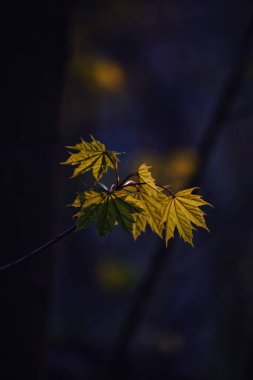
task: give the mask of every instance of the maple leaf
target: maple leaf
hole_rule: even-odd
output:
[[[151,195],[156,195],[156,193],[160,191],[158,187],[157,187],[155,183],[155,179],[153,178],[150,169],[152,167],[147,165],[147,164],[144,164],[140,165],[137,172],[140,182],[144,182],[146,184],[141,187],[145,187],[147,193]]]
[[[141,206],[144,212],[141,214],[134,214],[135,223],[133,227],[133,236],[135,241],[141,233],[145,232],[147,224],[148,224],[153,232],[157,234],[162,238],[162,233],[163,227],[160,222],[161,222],[162,212],[161,202],[161,198],[162,194],[158,193],[151,195],[147,192],[148,186],[142,186],[135,194],[135,198],[140,201]]]
[[[161,223],[165,228],[165,241],[167,247],[168,240],[174,237],[175,227],[178,231],[181,238],[182,237],[185,242],[187,242],[193,246],[192,239],[193,235],[194,225],[208,230],[204,217],[205,213],[199,207],[207,205],[211,206],[210,204],[203,200],[202,196],[191,193],[197,188],[191,188],[189,189],[183,190],[176,193],[175,196],[168,196],[165,201],[163,201],[164,208],[162,214]]]
[[[96,191],[92,190],[82,193],[82,202],[80,202],[80,196],[73,202],[73,206],[78,207],[80,205],[81,209],[75,216],[78,218],[77,223],[77,229],[86,228],[91,223],[95,221],[98,232],[101,237],[105,236],[110,232],[115,225],[118,225],[128,232],[133,232],[133,225],[135,222],[134,215],[143,211],[136,203],[136,201],[130,196],[124,192],[120,191],[113,191],[112,193],[105,191]]]
[[[76,166],[73,177],[91,170],[101,190],[90,189],[78,195],[72,205],[80,209],[76,215],[77,219],[77,229],[85,228],[94,221],[101,237],[107,235],[116,224],[132,234],[135,240],[149,226],[153,232],[163,238],[163,232],[165,228],[165,241],[167,246],[168,240],[174,237],[175,228],[177,229],[181,238],[192,245],[192,237],[195,226],[207,229],[203,212],[200,207],[209,204],[203,200],[200,195],[193,194],[195,188],[179,191],[174,195],[167,186],[157,185],[149,166],[145,163],[139,166],[138,171],[133,174],[129,174],[124,180],[120,182],[117,168],[118,162],[118,153],[113,151],[107,151],[105,145],[91,137],[91,142],[82,141],[78,144],[69,148],[73,151],[65,164]],[[109,189],[103,184],[98,181],[109,168],[115,169],[116,181]],[[136,181],[131,178],[136,177]]]
[[[67,165],[78,166],[74,169],[74,173],[72,177],[76,177],[78,175],[83,174],[91,170],[94,178],[98,181],[101,179],[102,175],[106,173],[109,168],[116,169],[119,161],[117,156],[121,154],[114,151],[107,151],[104,144],[95,139],[91,136],[92,141],[90,143],[85,141],[81,139],[81,143],[77,144],[74,146],[68,146],[67,148],[77,152],[70,152],[70,156],[65,162],[61,163]]]
[[[132,196],[139,202],[142,209],[143,209],[143,214],[134,214],[135,223],[133,227],[133,236],[136,240],[142,232],[145,232],[147,224],[148,224],[153,232],[157,234],[162,238],[162,233],[163,227],[160,223],[162,214],[161,213],[161,201],[164,196],[161,192],[159,188],[156,184],[150,170],[151,167],[145,164],[139,166],[137,174],[139,183],[136,187],[131,187],[128,191],[132,192]],[[125,186],[125,190],[129,186],[133,186],[130,184]]]

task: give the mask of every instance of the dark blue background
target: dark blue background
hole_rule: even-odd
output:
[[[76,144],[81,137],[88,139],[90,134],[105,143],[109,149],[128,152],[122,158],[122,170],[125,174],[145,158],[166,179],[171,157],[177,152],[192,152],[199,157],[200,173],[196,179],[203,195],[216,208],[207,210],[207,222],[212,234],[201,231],[194,233],[194,250],[177,239],[173,248],[162,251],[167,257],[155,281],[123,364],[117,370],[117,379],[181,379],[252,380],[253,335],[252,318],[253,309],[252,258],[253,239],[251,218],[252,210],[253,71],[252,53],[248,58],[236,90],[237,96],[228,104],[221,124],[209,146],[210,151],[202,168],[199,150],[223,100],[223,91],[232,80],[244,49],[245,32],[253,18],[252,1],[154,1],[101,1],[79,2],[65,1],[25,3],[13,2],[6,6],[2,14],[4,30],[2,35],[3,87],[1,142],[2,239],[1,264],[11,261],[43,243],[72,223],[73,209],[65,207],[82,187],[82,181],[69,181],[70,171],[58,164],[67,158],[65,146]],[[161,241],[149,232],[134,242],[132,237],[117,229],[101,243],[94,228],[90,228],[66,238],[33,260],[0,275],[0,327],[1,379],[65,380],[105,379],[122,327],[152,259],[161,248]],[[96,62],[107,62],[117,68],[123,79],[110,87],[95,81],[92,71]]]

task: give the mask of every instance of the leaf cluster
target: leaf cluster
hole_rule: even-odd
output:
[[[193,230],[198,227],[208,230],[205,220],[205,214],[201,207],[210,204],[205,201],[202,196],[194,193],[196,187],[179,191],[175,194],[166,186],[162,186],[157,184],[151,172],[151,167],[144,163],[139,166],[138,170],[120,181],[118,169],[119,161],[117,152],[107,150],[104,144],[96,140],[91,135],[91,142],[82,141],[78,145],[67,147],[71,156],[62,164],[75,166],[73,176],[74,177],[91,171],[96,182],[94,188],[85,190],[78,195],[71,206],[79,209],[75,215],[77,219],[76,224],[77,229],[87,228],[91,223],[95,223],[100,236],[104,237],[117,225],[133,235],[134,239],[138,238],[141,233],[145,233],[147,226],[161,238],[164,238],[166,245],[170,239],[174,238],[175,230],[177,230],[181,238],[186,242],[193,245]],[[110,188],[99,182],[108,169],[112,169],[115,174],[115,181]]]

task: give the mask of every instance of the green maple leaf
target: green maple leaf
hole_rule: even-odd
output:
[[[142,208],[137,205],[136,200],[124,192],[120,191],[115,191],[111,193],[106,191],[96,191],[93,190],[82,193],[82,203],[80,200],[80,194],[73,204],[74,207],[81,207],[80,211],[76,214],[77,220],[77,229],[86,228],[91,223],[95,221],[98,232],[101,237],[105,236],[112,230],[115,225],[118,225],[128,232],[132,232],[135,221],[134,219],[134,215],[142,212]]]
[[[90,143],[83,140],[78,144],[74,146],[68,146],[68,148],[75,152],[70,152],[70,157],[64,162],[61,164],[76,166],[74,170],[73,177],[83,174],[91,170],[94,177],[98,182],[107,171],[109,167],[113,169],[117,168],[119,160],[117,156],[121,154],[114,151],[110,151],[106,150],[105,145],[100,142],[96,140],[91,136],[92,141]]]

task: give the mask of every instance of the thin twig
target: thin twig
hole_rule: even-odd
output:
[[[27,254],[16,260],[9,263],[5,265],[0,267],[0,272],[2,272],[12,268],[26,261],[35,255],[43,251],[73,231],[76,227],[76,225],[72,225],[72,226],[68,228],[64,231],[59,234],[38,248]]]

